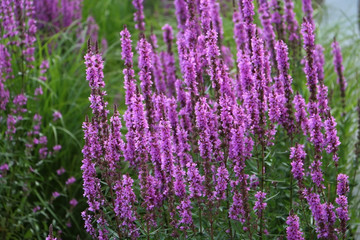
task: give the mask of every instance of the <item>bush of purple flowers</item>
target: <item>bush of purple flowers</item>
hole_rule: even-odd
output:
[[[59,97],[54,97],[55,93],[51,87],[54,82],[58,80],[52,69],[58,63],[58,58],[52,56],[48,38],[52,33],[45,29],[43,21],[47,22],[47,27],[54,26],[57,20],[66,18],[61,14],[68,14],[74,16],[66,19],[71,22],[58,26],[57,32],[66,27],[75,20],[80,21],[81,10],[73,5],[81,7],[79,1],[63,1],[63,5],[54,4],[59,8],[52,8],[52,10],[60,13],[54,18],[49,12],[38,8],[51,7],[47,4],[54,1],[10,0],[0,1],[0,186],[0,239],[43,239],[46,235],[48,225],[52,222],[56,223],[54,229],[58,236],[68,236],[68,232],[73,231],[72,225],[77,225],[75,209],[77,205],[76,182],[81,182],[72,175],[71,166],[59,167],[62,158],[72,151],[63,147],[67,145],[64,139],[69,137],[62,111],[57,110]],[[92,31],[93,38],[97,35],[97,31]],[[66,2],[71,9],[64,9]],[[97,26],[93,21],[89,26]],[[81,33],[80,24],[77,31]],[[46,17],[53,17],[52,19],[43,19]],[[61,81],[65,82],[61,75]]]
[[[143,0],[134,0],[136,27],[140,34],[136,45],[137,59],[135,67],[131,34],[126,27],[120,32],[122,52],[126,110],[122,117],[115,105],[112,112],[108,105],[103,72],[104,62],[97,43],[88,42],[88,50],[85,56],[86,78],[91,89],[90,100],[92,113],[83,123],[84,139],[82,168],[84,193],[88,206],[82,213],[86,231],[95,239],[128,238],[160,239],[164,237],[219,239],[315,239],[346,239],[348,235],[348,201],[349,177],[341,172],[343,162],[338,153],[340,142],[337,135],[336,122],[328,102],[328,89],[324,80],[324,48],[315,41],[316,27],[310,0],[302,0],[303,20],[299,24],[296,18],[292,1],[258,0],[256,9],[252,0],[234,1],[233,12],[235,55],[225,43],[219,2],[212,0],[189,1],[174,0],[177,23],[177,34],[168,23],[162,28],[165,47],[160,47],[155,34],[146,35]],[[339,44],[333,40],[334,70],[338,76],[344,112],[346,83]],[[303,68],[307,89],[296,89],[293,84],[303,81],[304,77],[292,78],[297,68]],[[259,16],[260,24],[255,24],[255,10]]]

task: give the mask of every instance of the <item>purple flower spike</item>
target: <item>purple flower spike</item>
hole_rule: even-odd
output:
[[[142,37],[138,42],[137,49],[139,53],[139,60],[138,62],[140,71],[139,74],[139,78],[141,82],[141,87],[145,102],[147,113],[147,118],[149,122],[149,125],[151,125],[152,103],[151,99],[152,97],[152,86],[153,84],[152,79],[152,75],[151,68],[152,70],[151,56],[151,52],[152,52],[150,43],[148,43],[144,36],[143,38]]]
[[[193,224],[193,222],[191,210],[192,209],[191,202],[188,198],[187,200],[182,200],[179,206],[177,206],[177,208],[179,211],[180,218],[181,218],[178,224],[181,225],[180,228],[181,230],[185,230],[189,228],[189,226]]]
[[[133,57],[131,36],[125,25],[124,30],[120,32],[121,40],[121,44],[122,50],[121,54],[124,61],[125,67],[123,71],[124,77],[125,99],[125,103],[128,107],[124,115],[124,120],[126,121],[126,125],[128,129],[131,129],[132,125],[131,115],[132,109],[132,103],[136,90],[136,86],[135,73],[133,69]],[[129,132],[131,135],[130,131]]]
[[[301,30],[303,37],[304,42],[303,46],[306,52],[306,56],[304,72],[305,72],[307,80],[307,85],[309,89],[310,93],[310,102],[309,111],[310,115],[311,115],[316,112],[317,112],[317,108],[318,107],[313,104],[317,101],[317,93],[318,75],[316,63],[315,52],[315,39],[314,28],[312,24],[307,21],[306,21],[302,24],[302,28]]]
[[[216,183],[214,195],[218,200],[222,200],[226,198],[226,192],[229,179],[229,173],[225,166],[220,166],[217,170],[216,177],[217,175],[216,182]]]
[[[241,14],[237,11],[234,11],[233,15],[234,29],[234,40],[235,40],[238,52],[238,54],[240,49],[244,50],[245,46],[247,42],[245,24],[242,20],[241,18]]]
[[[124,232],[128,233],[128,237],[135,239],[139,236],[138,230],[135,224],[136,219],[137,220],[135,212],[134,205],[136,201],[136,197],[134,192],[132,188],[134,182],[129,176],[123,175],[122,179],[117,181],[114,187],[114,189],[116,192],[115,206],[116,206],[114,210],[116,215],[120,220],[120,227]]]
[[[186,165],[188,170],[187,171],[187,177],[189,184],[190,198],[198,198],[204,195],[204,185],[203,187],[204,176],[201,176],[197,167],[196,163],[191,162]]]
[[[7,103],[9,102],[10,94],[9,90],[6,89],[5,85],[5,81],[9,78],[12,71],[11,62],[11,56],[8,51],[6,47],[4,45],[0,44],[0,73],[1,71],[0,78],[0,110],[5,110],[6,108]]]
[[[283,2],[279,0],[271,0],[270,3],[270,8],[272,9],[271,22],[273,24],[274,24],[276,31],[278,34],[278,39],[284,39],[285,35],[285,24],[283,20],[282,12],[283,10],[281,6],[280,7],[280,2]]]
[[[58,239],[54,237],[53,234],[53,228],[52,223],[49,228],[49,234],[46,238],[46,240],[56,240]]]
[[[302,181],[304,174],[304,170],[303,165],[304,167],[304,161],[306,156],[306,152],[304,150],[304,145],[298,144],[297,143],[295,147],[291,147],[290,152],[290,159],[294,160],[291,163],[292,168],[291,172],[293,173],[294,178],[300,182]]]
[[[300,227],[299,218],[296,214],[292,214],[288,216],[286,223],[289,226],[286,228],[287,238],[289,240],[304,240],[303,234],[300,230]]]
[[[336,167],[337,166],[339,157],[338,156],[338,147],[340,144],[339,138],[337,135],[336,122],[333,116],[329,116],[325,121],[324,125],[325,131],[325,136],[326,134],[325,141],[327,147],[326,149],[327,153],[331,153],[333,155],[333,159],[335,163]]]
[[[345,174],[339,174],[337,177],[337,183],[338,181],[337,188],[337,194],[340,195],[346,195],[349,191],[349,183],[348,179],[349,177]]]
[[[136,23],[135,28],[143,32],[145,31],[145,25],[144,18],[145,20],[144,12],[143,1],[145,0],[133,0],[132,3],[136,10],[136,11],[134,14],[134,20]]]
[[[340,85],[340,89],[341,93],[343,108],[345,107],[345,98],[346,94],[345,93],[347,84],[346,80],[344,76],[344,71],[342,55],[340,46],[338,42],[334,39],[333,43],[332,44],[332,51],[334,59],[333,62],[335,70],[336,74],[337,73],[338,78],[337,80]]]
[[[299,30],[299,26],[295,16],[293,0],[284,0],[285,4],[284,18],[286,23],[287,23],[288,38],[290,42],[298,43],[299,39],[300,41]]]
[[[321,202],[319,194],[313,193],[307,193],[305,194],[306,196],[305,197],[309,205],[309,208],[311,211],[316,223],[316,231],[318,234],[318,238],[325,238],[327,237],[329,232],[327,228],[328,227],[327,220],[328,222],[326,208],[327,208],[327,204],[321,204]]]
[[[256,201],[255,204],[253,208],[254,211],[256,211],[256,214],[259,218],[260,219],[262,214],[265,209],[267,205],[268,204],[264,202],[266,195],[266,193],[259,191],[255,194]]]
[[[338,181],[337,188],[337,192],[338,196],[335,200],[339,207],[336,210],[338,216],[340,220],[340,227],[339,232],[340,230],[345,238],[346,235],[346,226],[347,222],[350,218],[349,219],[348,208],[348,201],[347,196],[346,196],[349,191],[348,178],[348,176],[344,174],[339,174],[337,178],[337,183]]]
[[[313,19],[313,15],[312,0],[302,0],[302,9],[304,13],[304,17],[306,21],[310,23],[314,28],[315,26],[315,24]]]
[[[300,129],[302,130],[304,135],[308,135],[307,134],[309,130],[309,124],[308,115],[306,111],[306,104],[304,99],[298,92],[295,96],[293,101],[295,110],[295,118],[298,125],[298,129]]]
[[[174,2],[175,8],[175,12],[177,19],[178,24],[178,28],[183,31],[185,31],[185,25],[188,18],[188,11],[186,5],[186,1],[184,0],[175,0]]]
[[[279,89],[278,95],[283,94],[286,100],[282,109],[282,119],[281,121],[288,133],[293,133],[295,127],[293,122],[292,103],[292,93],[293,95],[292,86],[292,78],[289,73],[289,65],[288,50],[287,45],[282,41],[278,41],[275,46],[276,52],[276,60],[278,65],[279,75],[278,83],[277,89]],[[283,87],[283,92],[280,92],[281,87]]]
[[[274,62],[275,64],[275,54],[274,50],[275,44],[275,33],[272,26],[271,21],[270,9],[269,8],[268,0],[260,0],[260,4],[259,9],[260,18],[263,28],[263,33],[264,39],[268,48],[269,49],[271,54],[271,58]]]

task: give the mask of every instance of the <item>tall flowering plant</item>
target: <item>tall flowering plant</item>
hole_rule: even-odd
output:
[[[48,226],[51,222],[54,223],[54,231],[58,232],[58,236],[70,230],[73,223],[72,216],[78,202],[73,196],[76,178],[68,174],[65,168],[52,169],[61,162],[55,162],[63,153],[62,145],[63,141],[60,129],[64,129],[64,120],[60,111],[54,108],[56,101],[52,102],[53,106],[49,107],[46,103],[50,98],[50,87],[53,80],[50,76],[49,72],[53,63],[50,57],[46,60],[43,56],[50,56],[46,50],[48,46],[43,46],[43,36],[39,30],[41,14],[45,14],[37,9],[40,1],[26,0],[6,0],[0,2],[0,153],[0,199],[2,203],[0,207],[0,238],[5,239],[21,237],[22,238],[44,238],[43,225]],[[65,208],[59,208],[61,202]]]
[[[337,172],[342,163],[338,153],[340,142],[337,135],[336,122],[328,102],[328,89],[324,81],[324,63],[323,48],[316,44],[315,29],[311,1],[302,0],[304,16],[302,24],[297,22],[292,1],[259,1],[260,27],[255,24],[255,8],[252,0],[241,0],[238,5],[234,4],[234,35],[236,52],[235,63],[231,51],[223,44],[223,30],[219,4],[216,0],[174,1],[178,27],[176,38],[177,54],[174,48],[174,31],[168,23],[162,28],[166,51],[160,51],[154,33],[147,38],[143,2],[134,0],[136,28],[141,32],[136,46],[138,69],[136,73],[131,34],[126,27],[120,32],[121,40],[126,110],[123,116],[124,128],[117,107],[111,114],[107,105],[103,70],[104,63],[96,42],[95,49],[89,44],[85,60],[87,80],[91,89],[90,101],[91,117],[87,117],[83,125],[85,142],[83,150],[83,189],[89,207],[82,213],[86,229],[93,238],[106,239],[117,238],[158,238],[166,236],[195,238],[202,235],[209,239],[221,238],[232,239],[264,239],[273,236],[285,236],[289,239],[332,239],[345,238],[347,234],[348,208],[348,176],[342,173],[332,176],[329,169]],[[291,77],[289,50],[297,57],[302,53],[307,89],[295,89],[293,83],[302,80]],[[339,76],[339,83],[344,82],[339,45],[333,43],[335,68]],[[298,45],[301,41],[304,45],[301,53]],[[270,212],[279,218],[270,218]],[[330,184],[337,181],[337,187]]]

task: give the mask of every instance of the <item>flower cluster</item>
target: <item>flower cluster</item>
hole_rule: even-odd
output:
[[[258,10],[262,28],[254,24],[255,8],[252,0],[241,0],[239,6],[234,5],[234,37],[236,44],[236,72],[234,68],[232,52],[223,44],[223,30],[219,4],[213,0],[190,1],[176,0],[174,4],[177,17],[178,31],[176,39],[178,54],[175,54],[173,28],[166,24],[162,29],[165,48],[159,47],[156,35],[152,34],[147,39],[145,32],[143,1],[134,0],[136,28],[140,34],[136,49],[138,54],[138,74],[135,70],[131,34],[125,26],[120,34],[121,38],[126,110],[124,116],[127,134],[122,138],[120,115],[115,106],[112,118],[107,107],[102,57],[96,46],[94,51],[90,46],[85,58],[87,80],[91,89],[90,98],[92,117],[84,122],[85,143],[83,165],[84,194],[87,198],[88,208],[83,213],[86,230],[95,238],[109,239],[111,235],[107,230],[112,226],[119,237],[137,238],[143,235],[150,236],[153,229],[165,224],[167,233],[175,237],[186,236],[189,232],[206,231],[213,238],[218,219],[224,216],[229,240],[236,236],[233,224],[242,224],[241,234],[251,239],[257,234],[261,239],[268,231],[267,212],[277,185],[266,178],[273,172],[269,158],[274,145],[285,138],[285,145],[290,151],[286,157],[293,161],[282,164],[288,168],[290,181],[289,191],[290,213],[287,217],[287,235],[289,239],[304,239],[295,202],[308,203],[307,213],[314,217],[318,237],[336,239],[336,217],[333,204],[323,194],[326,184],[322,165],[326,154],[332,154],[335,167],[339,163],[338,148],[340,143],[337,134],[335,118],[331,115],[324,78],[323,48],[316,43],[311,1],[303,1],[304,21],[301,26],[305,56],[304,61],[304,71],[310,96],[300,92],[295,93],[291,73],[289,52],[297,51],[301,40],[293,4],[290,0],[283,5],[276,0],[270,1],[260,0]],[[347,219],[342,176],[337,191],[343,194],[336,199],[339,206],[336,211],[340,222]],[[298,181],[297,195],[291,179]],[[205,218],[208,223],[206,229],[201,228]],[[114,220],[105,215],[114,211]],[[179,71],[175,68],[178,55]],[[120,173],[126,169],[127,174]]]

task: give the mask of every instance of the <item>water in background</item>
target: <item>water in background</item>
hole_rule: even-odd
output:
[[[341,24],[341,28],[338,29],[338,35],[346,35],[352,33],[359,33],[359,25],[358,21],[359,17],[359,11],[358,0],[325,0],[324,11],[325,9],[324,18],[321,24],[325,24],[327,26],[332,26]]]

